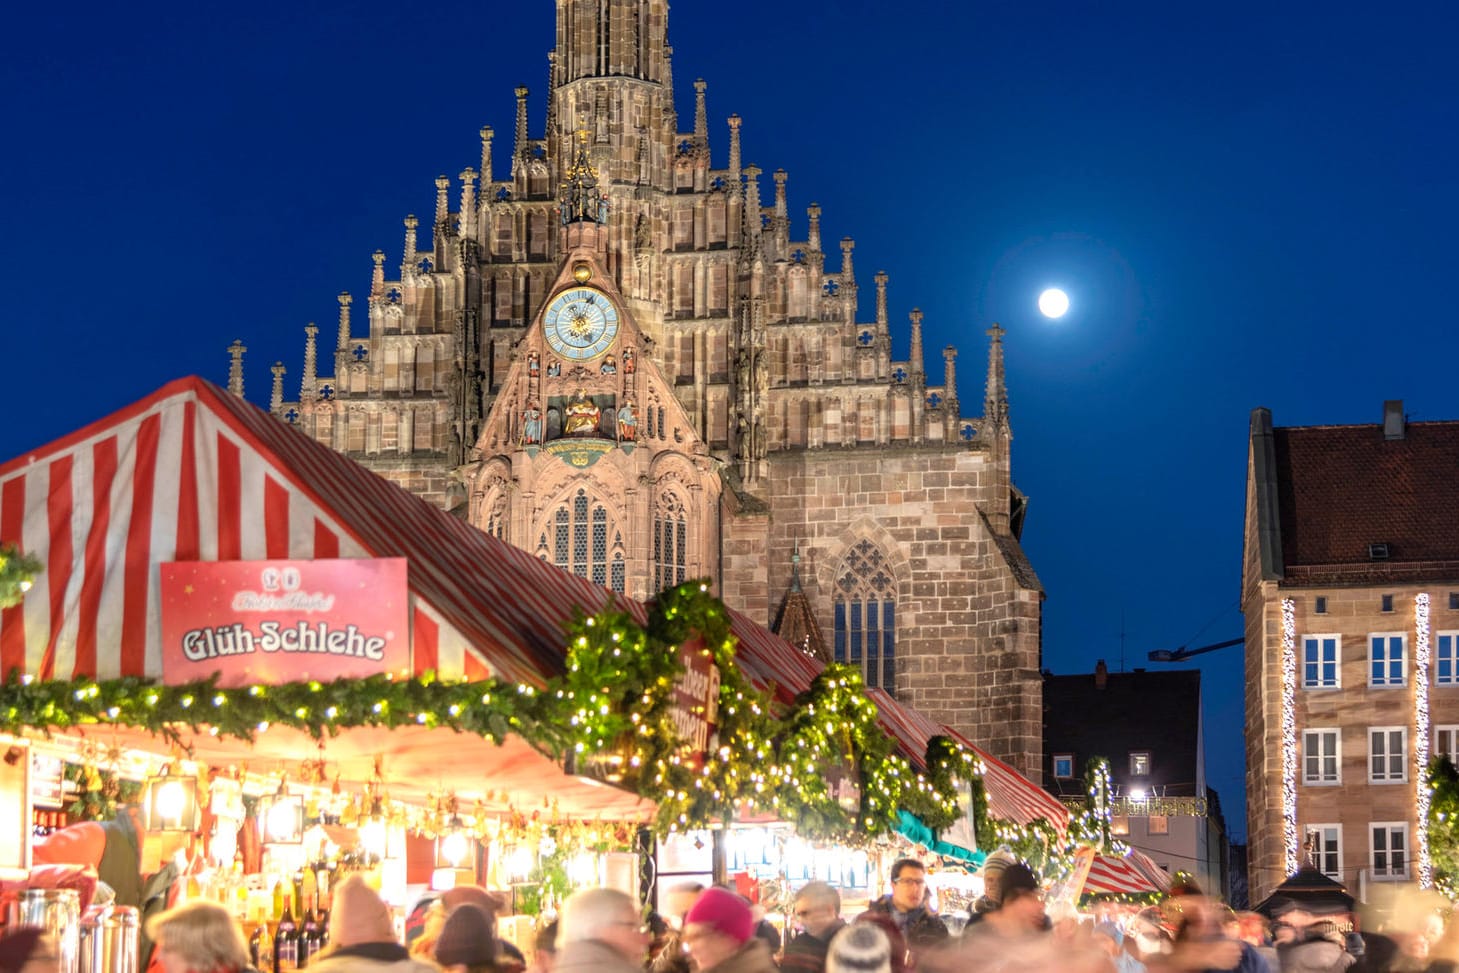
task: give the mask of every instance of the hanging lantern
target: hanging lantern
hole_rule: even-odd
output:
[[[459,816],[453,816],[449,821],[443,833],[438,836],[436,844],[436,867],[440,868],[463,869],[471,866],[474,857],[476,841],[475,836],[467,829]]]
[[[303,844],[305,814],[304,799],[301,795],[290,795],[286,789],[285,781],[282,777],[276,793],[260,800],[260,815],[264,844]]]
[[[144,786],[143,821],[146,830],[156,832],[191,832],[197,830],[199,810],[197,799],[198,782],[196,778],[172,774],[172,768],[169,764],[163,766],[157,775],[147,778]]]

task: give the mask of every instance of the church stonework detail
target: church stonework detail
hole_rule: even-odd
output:
[[[281,420],[495,536],[636,599],[686,578],[710,576],[727,604],[768,625],[776,622],[793,590],[802,632],[833,633],[824,654],[861,666],[869,681],[971,737],[1036,780],[1041,767],[1040,585],[1019,544],[1025,501],[1012,484],[1001,328],[990,329],[983,416],[963,416],[953,348],[944,349],[940,382],[925,370],[921,311],[910,311],[907,358],[894,358],[887,275],[875,273],[873,319],[857,321],[861,297],[852,238],[824,241],[818,204],[793,219],[786,171],[770,173],[768,202],[761,169],[744,161],[743,119],[729,115],[724,149],[711,150],[706,82],[696,80],[694,124],[682,132],[674,108],[666,0],[559,0],[543,135],[531,137],[528,89],[517,88],[513,141],[501,151],[492,127],[482,127],[479,163],[435,180],[433,215],[406,217],[398,267],[377,249],[365,300],[340,294],[332,377],[321,372],[318,327],[307,325],[298,399],[285,399],[282,367],[276,368],[271,410]],[[354,325],[363,304],[368,330]]]

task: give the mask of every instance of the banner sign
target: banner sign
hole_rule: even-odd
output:
[[[206,678],[217,672],[219,686],[228,687],[365,676],[389,672],[410,673],[407,562],[404,558],[295,561],[165,562],[161,566],[162,678],[171,685]]]
[[[696,770],[702,767],[706,752],[717,744],[717,712],[720,684],[719,670],[708,653],[701,638],[693,637],[681,649],[681,660],[685,670],[675,684],[671,715],[675,727],[684,744],[682,754],[685,764]]]

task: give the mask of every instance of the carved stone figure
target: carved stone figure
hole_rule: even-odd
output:
[[[618,433],[620,441],[631,442],[636,441],[638,421],[632,401],[628,399],[618,411],[617,416]]]
[[[523,427],[522,440],[523,444],[539,444],[542,440],[542,413],[536,402],[529,402],[522,414]]]
[[[564,411],[565,418],[564,427],[564,434],[568,436],[593,436],[597,434],[601,410],[586,394],[583,389],[579,389],[566,405]]]

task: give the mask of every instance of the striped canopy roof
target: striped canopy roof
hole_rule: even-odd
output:
[[[1144,894],[1169,891],[1171,883],[1169,875],[1147,856],[1138,850],[1132,849],[1123,857],[1101,854],[1095,856],[1082,890],[1082,894]]]

